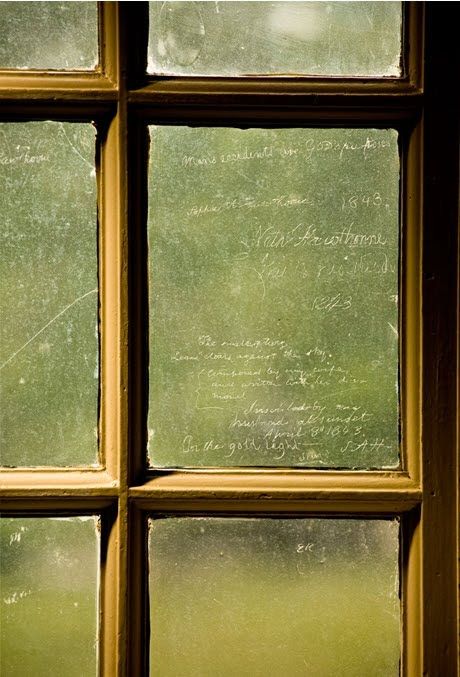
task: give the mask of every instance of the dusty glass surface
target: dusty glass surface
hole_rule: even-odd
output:
[[[354,677],[360,676],[389,677],[399,675],[400,621],[398,558],[398,520],[326,519],[165,518],[150,521],[149,553],[150,625],[150,675],[157,677],[231,677],[327,676]]]
[[[96,516],[82,517],[50,518],[6,517],[0,518],[1,609],[0,672],[3,677],[22,677],[29,675],[36,677],[95,677],[97,673],[99,570],[99,533]]]
[[[1,1],[0,6],[0,69],[80,70],[93,70],[98,62],[98,33],[97,2],[9,2]]]
[[[260,74],[273,75],[294,74],[350,76],[400,76],[402,4],[398,2],[221,2],[165,2],[150,2],[150,20],[148,72],[158,74],[235,76]]]
[[[398,303],[399,161],[397,131],[389,129],[251,129],[152,127],[149,194],[150,362],[149,457],[154,466],[294,466],[352,468],[393,467],[398,465]]]
[[[47,122],[0,123],[1,248],[0,271],[2,290],[0,297],[0,368],[1,396],[0,456],[2,465],[17,466],[89,465],[97,462],[98,368],[97,220],[96,215],[95,128],[90,124]]]

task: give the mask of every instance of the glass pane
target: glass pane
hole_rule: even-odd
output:
[[[97,235],[95,157],[95,131],[93,125],[45,121],[0,124],[1,238],[0,276],[2,281],[2,293],[0,299],[0,377],[2,385],[1,460],[7,466],[91,465],[97,462],[98,352]]]
[[[149,555],[150,571],[150,675],[161,677],[184,675],[188,677],[318,676],[399,676],[400,632],[400,608],[398,596],[398,520],[319,519],[167,518],[150,521]]]
[[[0,673],[5,677],[23,677],[28,674],[37,677],[76,677],[97,676],[99,568],[99,542],[98,519],[91,516],[59,518],[5,518],[0,519],[1,555],[1,632]]]
[[[98,37],[97,2],[9,2],[1,1],[0,6],[0,68],[9,69],[74,70],[87,70],[94,69],[98,62]]]
[[[275,75],[395,76],[400,76],[402,6],[400,2],[193,2],[150,2],[150,23],[148,72],[157,74],[234,76],[262,74]]]
[[[149,452],[153,466],[296,466],[350,468],[395,467],[398,463],[398,301],[399,163],[397,131],[389,129],[249,129],[152,127],[149,195],[150,285],[150,381]]]

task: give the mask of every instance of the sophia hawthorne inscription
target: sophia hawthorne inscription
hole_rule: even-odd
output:
[[[165,127],[152,127],[149,190],[150,383],[149,429],[149,460],[153,466],[292,466],[326,468],[373,468],[398,466],[398,316],[399,160],[397,131],[388,129],[258,129]]]

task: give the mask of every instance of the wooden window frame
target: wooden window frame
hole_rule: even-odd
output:
[[[458,673],[457,543],[458,535],[457,485],[458,321],[458,225],[459,95],[456,81],[460,68],[455,3],[404,3],[406,71],[403,78],[154,78],[146,75],[147,2],[99,2],[101,67],[93,73],[0,72],[1,119],[8,120],[43,119],[96,120],[101,141],[98,178],[101,359],[100,469],[4,469],[1,473],[0,497],[4,514],[102,514],[100,647],[100,676],[146,675],[148,660],[146,585],[146,516],[150,514],[287,516],[292,515],[402,516],[402,674],[408,677],[425,675],[451,677]],[[324,125],[395,126],[402,136],[402,205],[401,334],[403,458],[404,470],[360,472],[271,469],[146,471],[147,354],[146,165],[145,125],[149,122],[270,126],[280,122],[290,126]]]

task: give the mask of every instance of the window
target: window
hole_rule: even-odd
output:
[[[20,462],[1,471],[2,516],[20,520],[8,538],[21,542],[21,527],[35,525],[34,544],[49,535],[50,556],[43,547],[41,567],[53,568],[66,561],[65,541],[84,542],[88,553],[85,575],[94,594],[86,612],[91,619],[98,613],[99,641],[98,657],[93,647],[86,652],[104,675],[165,674],[163,634],[171,622],[183,627],[186,619],[169,615],[166,585],[175,585],[175,601],[202,613],[201,620],[220,617],[206,607],[208,598],[218,607],[239,587],[228,575],[245,564],[247,542],[260,542],[256,585],[270,569],[267,559],[273,557],[273,570],[308,575],[318,539],[343,542],[343,529],[357,527],[354,549],[390,598],[392,557],[387,560],[376,545],[367,560],[358,544],[394,543],[401,534],[399,566],[401,613],[390,632],[393,638],[401,620],[401,674],[455,675],[457,666],[456,547],[456,337],[458,218],[458,93],[451,80],[459,65],[454,12],[448,4],[405,3],[403,7],[403,77],[387,76],[263,76],[151,75],[152,54],[148,65],[148,3],[99,3],[99,66],[53,72],[28,64],[0,72],[3,123],[35,125],[56,123],[66,149],[61,174],[85,145],[76,145],[72,124],[96,133],[96,183],[98,208],[99,388],[98,462],[84,458],[81,464]],[[149,325],[149,251],[156,255],[155,230],[146,235],[153,215],[148,183],[162,175],[149,172],[149,125],[154,155],[155,130],[209,129],[285,131],[294,149],[292,129],[320,134],[373,129],[397,134],[401,164],[400,189],[399,363],[401,440],[399,468],[393,457],[374,464],[381,468],[366,470],[367,462],[343,469],[341,465],[283,467],[274,463],[220,467],[155,462],[155,445],[148,439],[149,373],[161,377],[147,339],[155,330],[155,311]],[[182,548],[198,570],[206,550],[223,581],[210,598],[200,594],[200,580],[194,579],[195,590],[177,588],[186,572],[182,561],[179,576],[170,575],[168,557],[178,557]],[[188,28],[185,55],[192,59],[202,28],[176,16],[162,15],[164,35]],[[6,608],[33,597],[26,584],[8,592]],[[281,661],[294,650],[296,634],[280,630],[286,651],[281,651]],[[59,451],[51,421],[48,428],[49,446]],[[338,552],[338,567],[347,568],[347,554]],[[321,579],[326,600],[332,578]],[[30,444],[30,430],[23,430],[23,446]],[[92,285],[83,292],[95,302]],[[326,308],[328,300],[315,301],[317,308]],[[171,188],[166,182],[159,204]],[[306,540],[307,526],[316,537]],[[283,555],[289,534],[289,555]],[[310,657],[301,665],[308,671]]]

